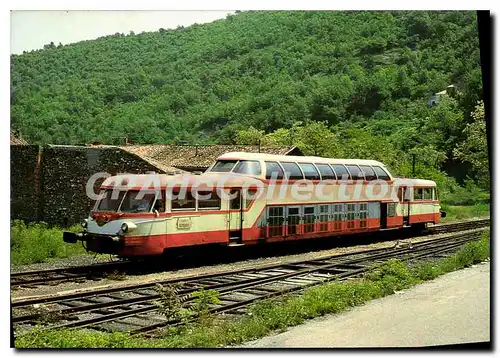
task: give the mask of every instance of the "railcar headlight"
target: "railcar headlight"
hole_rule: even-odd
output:
[[[83,219],[81,222],[81,224],[82,228],[86,229],[88,225],[88,219]]]
[[[121,228],[122,232],[126,233],[132,231],[136,229],[137,227],[134,223],[130,223],[124,222],[121,226]]]

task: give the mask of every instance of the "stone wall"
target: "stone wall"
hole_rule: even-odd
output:
[[[11,219],[20,219],[28,221],[45,221],[52,225],[68,226],[79,222],[88,215],[93,202],[86,194],[86,188],[87,182],[92,175],[99,172],[104,172],[114,175],[121,173],[145,173],[149,171],[162,172],[158,168],[141,158],[115,147],[97,148],[69,146],[51,146],[41,148],[40,157],[40,174],[38,182],[39,190],[32,190],[37,188],[37,181],[35,176],[38,151],[37,145],[35,151],[29,146],[11,146]],[[94,189],[95,193],[104,179],[95,182]],[[23,182],[18,179],[22,177],[29,178]]]
[[[10,188],[11,202],[11,219],[20,219],[26,221],[35,221],[39,220],[38,204],[37,174],[37,161],[39,150],[39,146],[35,145],[11,145],[10,150],[10,170],[11,174],[10,178],[11,184]]]

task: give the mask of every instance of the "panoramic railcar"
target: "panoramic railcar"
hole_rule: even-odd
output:
[[[209,244],[240,245],[323,237],[329,237],[373,231],[411,227],[422,229],[429,223],[437,223],[445,213],[441,211],[435,182],[429,180],[394,178],[382,163],[372,160],[338,159],[233,152],[224,154],[202,175],[122,175],[107,178],[101,186],[100,196],[90,214],[82,223],[84,233],[64,232],[64,242],[75,243],[81,240],[89,251],[127,256],[159,255],[171,248]]]

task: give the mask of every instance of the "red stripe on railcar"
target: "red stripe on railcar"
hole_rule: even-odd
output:
[[[369,218],[364,220],[318,222],[292,225],[272,226],[246,228],[242,230],[242,242],[246,244],[254,244],[263,239],[267,242],[275,242],[317,238],[377,231],[380,227],[380,218]],[[177,233],[147,236],[125,237],[124,247],[120,251],[120,255],[154,255],[163,253],[164,249],[185,246],[193,246],[207,244],[227,244],[229,239],[229,231],[226,229],[210,231]],[[418,214],[410,216],[410,224],[428,222],[438,222],[440,216],[438,212],[428,214]],[[403,227],[403,216],[387,217],[387,228]]]

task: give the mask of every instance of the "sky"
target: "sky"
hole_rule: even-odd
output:
[[[56,46],[60,42],[64,45],[84,40],[94,39],[98,37],[118,33],[116,32],[127,34],[131,31],[138,33],[145,31],[156,31],[160,28],[168,29],[180,26],[187,26],[197,23],[201,24],[224,18],[235,11],[217,11],[213,10],[205,11],[131,11],[82,11],[20,10],[11,12],[10,54],[19,54],[23,52],[41,48],[52,41]]]

